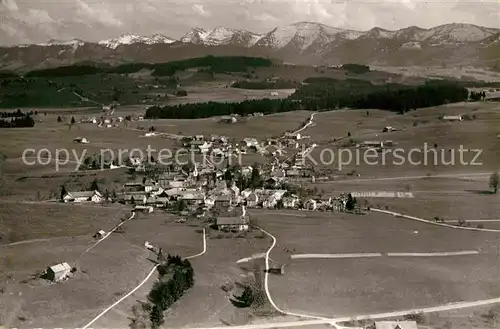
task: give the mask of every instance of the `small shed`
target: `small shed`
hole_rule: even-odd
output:
[[[107,233],[103,230],[99,230],[99,231],[95,233],[93,237],[99,239],[103,238],[106,234]]]
[[[58,282],[64,280],[68,276],[71,271],[71,267],[68,263],[64,262],[50,267],[46,270],[47,279],[48,279],[54,282]]]
[[[450,115],[448,116],[444,116],[443,119],[445,121],[463,121],[463,117],[460,115]]]
[[[89,140],[87,138],[83,137],[78,137],[74,139],[74,142],[78,143],[87,144],[89,143]]]
[[[269,268],[268,272],[271,274],[285,275],[285,265],[283,264],[273,264],[273,266]]]

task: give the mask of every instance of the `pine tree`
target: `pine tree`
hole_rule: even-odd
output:
[[[99,187],[98,184],[97,179],[94,179],[91,184],[89,189],[92,191],[99,191]]]
[[[357,201],[354,197],[353,199],[351,192],[350,194],[349,192],[348,197],[346,204],[346,209],[349,210],[354,210],[354,209],[356,205]]]
[[[61,188],[60,199],[62,202],[64,197],[67,193],[65,186],[66,185],[62,185]]]
[[[71,117],[71,123],[70,121],[71,125],[74,125],[76,122],[74,117]]]
[[[59,116],[58,115],[57,121],[58,123],[62,122],[62,118]]]
[[[150,316],[151,325],[153,329],[157,329],[158,328],[164,323],[164,319],[163,312],[158,305],[154,305],[151,311]]]

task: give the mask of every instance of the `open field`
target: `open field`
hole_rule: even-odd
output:
[[[282,113],[258,117],[253,117],[241,122],[230,124],[219,123],[217,118],[197,119],[192,120],[186,119],[166,119],[150,120],[151,124],[155,126],[158,131],[186,135],[194,135],[202,133],[206,135],[219,135],[241,139],[245,137],[252,137],[262,139],[280,135],[285,131],[290,130],[290,131],[298,129],[305,119],[309,117],[311,112],[307,111],[296,111],[294,112]]]
[[[113,190],[118,191],[122,188],[124,183],[132,178],[127,172],[127,169],[122,169],[106,170],[102,171],[98,170],[74,172],[75,164],[69,164],[63,167],[57,172],[54,164],[44,166],[29,166],[19,163],[18,166],[11,166],[3,178],[3,186],[1,190],[2,196],[5,200],[18,201],[37,201],[53,200],[60,197],[61,187],[64,184],[68,191],[85,190],[89,188],[94,179],[96,180],[100,189],[104,192],[107,190],[111,195]],[[38,167],[37,170],[30,171],[34,167]],[[30,172],[25,172],[28,166]]]
[[[1,244],[11,243],[25,240],[61,237],[68,237],[82,235],[91,235],[101,229],[109,229],[119,223],[121,218],[128,217],[130,213],[128,208],[117,206],[109,207],[105,206],[73,205],[54,203],[41,204],[0,202],[0,230],[2,234]]]
[[[259,215],[255,212],[259,225],[276,237],[277,243],[270,256],[285,259],[282,255],[288,253],[297,254],[308,253],[329,254],[352,253],[429,253],[445,251],[477,250],[480,254],[443,257],[384,257],[345,259],[290,259],[284,276],[271,276],[270,281],[270,291],[276,303],[287,311],[330,317],[366,314],[431,306],[454,302],[497,297],[500,293],[496,286],[496,277],[500,270],[497,263],[500,235],[494,233],[458,231],[383,215],[371,213],[367,215],[344,215],[302,212],[306,217],[297,217],[297,212],[275,216],[268,214]]]
[[[271,277],[270,288],[273,298],[277,304],[287,310],[328,317],[350,316],[441,305],[452,302],[471,301],[496,297],[500,295],[496,278],[500,269],[497,262],[497,256],[484,257],[476,256],[456,256],[458,257],[428,258],[371,258],[342,260],[293,260],[290,264],[286,275],[282,277]]]
[[[436,77],[453,78],[457,79],[472,80],[474,79],[494,82],[500,80],[500,74],[497,72],[480,68],[470,67],[451,68],[433,67],[417,67],[419,66],[406,67],[373,66],[373,69],[388,72],[397,75],[402,75],[409,78],[426,77],[432,78]]]
[[[336,214],[325,212],[292,212],[288,215],[277,216],[270,213],[259,215],[259,211],[251,211],[261,227],[275,236],[277,241],[276,251],[271,252],[271,258],[274,252],[282,252],[284,248],[292,250],[294,254],[316,253],[320,254],[353,253],[366,253],[411,252],[418,253],[446,251],[476,250],[497,254],[495,244],[500,242],[500,234],[493,233],[461,231],[420,223],[383,214],[371,212],[366,215]],[[296,214],[304,214],[306,217],[297,217]]]
[[[269,244],[268,239],[254,239],[207,239],[207,252],[201,256],[191,260],[195,273],[195,285],[187,292],[185,296],[171,307],[165,314],[166,323],[173,328],[219,326],[225,323],[235,324],[246,324],[251,319],[248,309],[239,309],[233,306],[229,300],[230,295],[221,289],[223,285],[236,282],[242,279],[242,275],[247,274],[236,264],[236,260],[250,253],[262,252]],[[155,280],[150,280],[128,299],[97,321],[93,326],[97,328],[104,327],[111,323],[118,327],[125,327],[130,323],[125,315],[132,316],[131,309],[139,300],[144,300]],[[195,254],[201,247],[201,238],[199,242],[194,241],[190,248]],[[183,226],[179,224],[169,224],[170,227]],[[196,312],[191,311],[196,308]]]
[[[90,251],[84,252],[96,241],[91,238],[91,233],[87,237],[59,239],[37,243],[36,250],[30,243],[5,247],[1,262],[8,265],[8,278],[3,283],[5,291],[0,297],[0,304],[10,306],[2,309],[2,324],[27,327],[34,325],[57,326],[75,326],[91,319],[120,296],[132,289],[152,268],[153,264],[148,258],[154,256],[144,248],[144,242],[148,240],[155,245],[160,246],[168,253],[186,256],[199,252],[202,247],[202,237],[193,227],[167,222],[163,214],[153,214],[146,217],[140,216],[124,224],[125,233],[114,233]],[[23,283],[36,272],[42,270],[46,267],[62,261],[67,261],[78,269],[75,276],[67,281],[57,284],[50,284],[39,279]],[[73,227],[69,226],[64,229],[71,231]],[[58,302],[42,303],[41,301],[56,301]],[[98,228],[112,229],[102,226]],[[20,317],[27,318],[23,322]]]
[[[500,118],[497,105],[493,103],[463,103],[435,108],[421,109],[402,115],[376,110],[369,110],[369,117],[366,110],[347,110],[318,113],[315,117],[315,124],[301,134],[310,136],[315,141],[320,141],[320,145],[312,151],[311,156],[320,166],[323,155],[323,166],[337,170],[342,169],[343,174],[353,170],[365,177],[400,175],[425,175],[429,173],[472,172],[495,170],[500,159],[497,150],[500,145],[498,125]],[[356,144],[365,141],[393,141],[395,145],[384,155],[380,153],[375,157],[372,152],[366,152],[346,145],[350,139]],[[455,115],[468,113],[476,114],[476,120],[459,122],[442,122],[437,118],[441,115]],[[390,126],[401,131],[382,133],[384,126]],[[461,161],[459,150],[461,146],[465,150]],[[399,154],[403,160],[392,152],[396,149],[400,149]],[[476,159],[477,150],[482,150]],[[342,140],[333,143],[333,139]],[[413,126],[416,121],[418,126]]]
[[[184,97],[176,97],[167,101],[166,104],[170,105],[174,105],[188,103],[209,102],[207,101],[222,102],[238,102],[246,100],[266,98],[275,99],[288,97],[295,92],[295,89],[278,89],[252,90],[248,89],[226,88],[222,86],[190,86],[185,88],[188,93],[188,95]],[[277,92],[279,96],[271,96],[271,92]]]

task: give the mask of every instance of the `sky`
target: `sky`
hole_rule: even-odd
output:
[[[132,33],[147,35],[158,33],[177,39],[194,27],[213,28],[219,26],[244,29],[257,33],[265,33],[276,27],[303,21],[317,22],[336,27],[360,30],[368,30],[376,26],[392,30],[414,25],[424,28],[450,23],[468,23],[483,26],[500,28],[500,0],[432,0],[428,1],[420,0],[288,0],[132,0],[0,0],[0,45],[7,45],[45,42],[51,39],[62,40],[70,40],[76,38],[88,41],[96,41]]]

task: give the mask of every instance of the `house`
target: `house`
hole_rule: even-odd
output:
[[[242,214],[225,214],[217,217],[215,225],[219,231],[239,232],[248,230],[249,226],[249,217],[246,213],[245,205],[240,208]]]
[[[417,329],[418,327],[416,321],[376,321],[375,324],[375,329]]]
[[[128,192],[123,195],[123,202],[125,202],[127,204],[142,204],[146,203],[147,197],[147,193],[143,192]]]
[[[152,213],[154,209],[152,208],[154,207],[150,206],[136,205],[133,211],[136,212],[136,211],[146,213]]]
[[[169,201],[169,198],[167,197],[150,197],[149,199],[148,197],[145,203],[146,205],[155,207],[160,208],[166,208]]]
[[[107,233],[103,230],[100,230],[96,233],[95,233],[93,237],[97,239],[102,239],[106,234]]]
[[[273,96],[279,96],[278,92],[271,92],[270,95]]]
[[[264,182],[266,187],[269,188],[275,188],[279,185],[280,181],[277,177],[270,177]]]
[[[244,138],[242,142],[242,145],[248,147],[246,148],[253,147],[257,148],[259,146],[259,142],[254,138]]]
[[[71,271],[71,267],[68,263],[64,262],[50,267],[46,270],[46,278],[54,282],[59,282],[67,278],[69,275]]]
[[[290,195],[292,196],[285,197],[281,200],[283,200],[283,207],[286,208],[297,208],[299,205],[300,200],[298,196],[294,195]]]
[[[453,115],[451,116],[443,116],[442,120],[445,121],[463,121],[463,117],[460,115]]]
[[[236,123],[237,121],[236,117],[232,116],[224,116],[222,117],[221,117],[219,122],[223,123],[227,123],[231,124],[232,123]]]
[[[224,151],[223,151],[219,148],[214,148],[211,153],[213,156],[220,157],[224,156]]]
[[[198,145],[198,150],[199,148],[200,152],[204,154],[209,152],[209,150],[212,146],[212,143],[206,142],[206,141],[202,143],[204,144]]]
[[[172,189],[173,188],[182,188],[187,186],[188,184],[186,180],[183,180],[178,179],[170,181],[169,181],[167,186]]]
[[[264,190],[264,193],[266,196],[262,204],[263,208],[273,208],[277,206],[279,200],[281,200],[287,191],[285,190]]]
[[[276,274],[283,275],[285,274],[285,265],[283,264],[274,264],[269,268],[268,273],[272,274]]]
[[[300,177],[300,173],[299,170],[293,169],[291,169],[286,171],[286,177],[291,177],[295,178]]]
[[[380,141],[365,141],[359,146],[369,147],[380,148],[384,147],[384,143]]]
[[[304,203],[304,209],[308,210],[313,211],[317,209],[317,201],[313,199],[309,199],[305,202]]]
[[[397,130],[395,129],[394,128],[390,126],[387,126],[383,128],[382,132],[391,132]]]
[[[199,192],[197,193],[185,192],[178,198],[185,201],[187,205],[198,205],[204,203],[205,199],[205,195],[203,193]]]
[[[67,192],[63,197],[63,201],[66,202],[73,202],[77,203],[82,202],[88,202],[99,203],[103,201],[104,199],[102,195],[99,191],[93,190],[95,191],[87,191],[71,192]]]
[[[78,137],[74,139],[74,142],[84,144],[88,144],[89,142],[89,140],[87,138],[83,137]]]
[[[220,195],[222,196],[218,196],[216,200],[214,202],[214,206],[216,210],[223,210],[229,208],[231,204],[231,197],[226,195]]]

